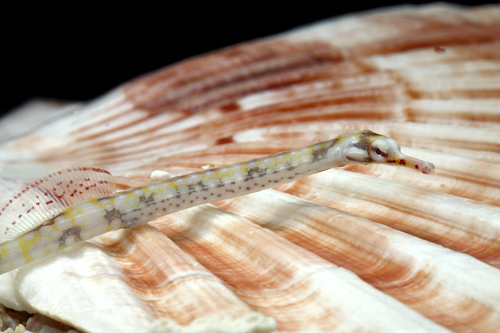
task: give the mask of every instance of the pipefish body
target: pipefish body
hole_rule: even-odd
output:
[[[198,205],[248,194],[277,186],[331,168],[354,164],[385,164],[409,167],[426,174],[434,172],[434,164],[401,154],[399,146],[395,140],[368,130],[360,130],[341,135],[333,139],[304,147],[249,161],[189,174],[116,193],[111,175],[103,169],[83,167],[61,170],[23,188],[0,209],[0,274],[2,274],[83,241],[110,231],[142,225],[158,217]]]

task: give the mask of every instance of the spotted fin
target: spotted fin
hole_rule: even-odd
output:
[[[76,205],[87,200],[112,194],[115,192],[115,186],[111,174],[104,169],[88,167],[75,167],[61,170],[50,174],[20,189],[4,204],[0,206],[0,243],[13,239],[37,227],[70,206]]]

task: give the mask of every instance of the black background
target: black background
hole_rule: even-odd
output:
[[[92,99],[137,76],[192,56],[241,42],[282,32],[295,27],[342,14],[393,5],[402,3],[377,1],[344,3],[338,6],[337,1],[300,1],[294,5],[290,2],[233,2],[229,5],[221,5],[215,2],[205,2],[201,5],[191,2],[172,5],[166,2],[160,6],[135,1],[133,6],[120,5],[115,8],[104,8],[84,2],[80,5],[49,7],[44,5],[36,7],[25,5],[3,11],[4,18],[1,24],[2,91],[0,101],[0,115],[27,100],[34,97],[81,101]],[[487,2],[460,1],[455,3],[469,5],[479,5]]]

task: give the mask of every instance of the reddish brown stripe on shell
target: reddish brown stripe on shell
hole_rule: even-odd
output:
[[[178,68],[166,68],[151,75],[136,79],[130,83],[124,88],[130,101],[137,107],[155,113],[166,107],[176,107],[182,99],[224,86],[233,84],[251,77],[255,78],[272,73],[313,65],[318,63],[338,61],[342,59],[341,53],[326,43],[317,42],[305,43],[290,43],[286,41],[278,42],[256,42],[222,51],[200,58],[196,58],[180,63]],[[259,85],[255,85],[253,89],[244,89],[239,94],[229,93],[234,97],[240,95],[244,91],[248,92],[262,90],[273,86],[264,82]],[[183,75],[175,75],[181,67]],[[289,80],[285,80],[282,84],[284,84]]]

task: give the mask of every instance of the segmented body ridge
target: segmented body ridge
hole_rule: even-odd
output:
[[[424,173],[430,173],[433,169],[432,164],[402,155],[395,141],[367,130],[342,135],[334,139],[270,156],[177,177],[102,197],[94,198],[77,205],[70,205],[65,209],[47,219],[43,220],[35,227],[30,229],[25,233],[0,245],[0,274],[9,271],[32,261],[61,250],[80,241],[89,239],[109,231],[142,225],[160,216],[198,205],[239,196],[270,188],[331,168],[353,163],[384,163],[415,168]],[[372,147],[376,141],[380,141],[376,147]]]

